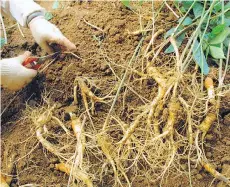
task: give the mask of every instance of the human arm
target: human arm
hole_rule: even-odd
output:
[[[48,21],[44,18],[45,13],[45,9],[43,8],[32,0],[1,0],[1,7],[3,11],[4,12],[9,15],[10,15],[16,20],[23,26],[25,27],[29,27],[33,36],[35,40],[40,46],[42,49],[48,53],[50,53],[54,52],[54,50],[51,46],[51,44],[57,44],[59,45],[61,50],[74,51],[77,47],[67,39],[56,26]]]

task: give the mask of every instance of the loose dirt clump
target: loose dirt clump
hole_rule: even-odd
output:
[[[76,2],[63,2],[64,9],[52,10],[53,16],[52,22],[77,46],[77,52],[58,59],[41,73],[25,88],[21,91],[14,93],[2,89],[2,170],[2,175],[13,175],[11,186],[17,186],[29,184],[45,186],[156,186],[209,186],[224,185],[229,183],[228,166],[230,136],[228,94],[230,90],[217,88],[218,82],[211,74],[202,82],[201,74],[194,63],[182,72],[181,48],[178,51],[174,38],[165,41],[163,34],[172,27],[173,14],[165,6],[154,20],[155,32],[152,31],[152,3],[144,3],[143,8],[133,3],[137,10],[133,12],[118,2],[93,2],[80,4]],[[40,49],[34,42],[27,29],[22,29],[27,38],[21,38],[17,29],[12,29],[8,32],[9,42],[3,49],[2,58],[14,56],[25,50],[31,50],[34,55],[43,55]],[[176,52],[167,55],[162,52],[171,43]],[[49,9],[52,3],[40,2]],[[229,79],[226,75],[224,83],[229,85]],[[155,6],[160,9],[162,3],[156,2]],[[9,171],[8,166],[13,164],[13,168]]]

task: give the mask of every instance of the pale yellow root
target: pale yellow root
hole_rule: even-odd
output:
[[[156,67],[148,67],[147,70],[148,76],[152,77],[159,85],[163,87],[166,86],[166,82],[167,82],[163,75],[158,71]]]
[[[163,75],[158,71],[156,67],[148,67],[147,70],[148,76],[152,77],[159,85],[158,88],[158,93],[156,97],[153,100],[150,106],[150,110],[147,117],[147,126],[149,129],[152,123],[152,119],[154,115],[155,116],[153,125],[154,131],[155,134],[158,135],[160,134],[159,124],[157,118],[157,114],[159,114],[160,112],[160,110],[157,111],[157,113],[156,115],[155,112],[156,108],[159,102],[163,106],[164,103],[160,101],[163,99],[163,98],[166,92],[166,88],[167,86],[166,84],[167,82]],[[159,107],[162,108],[164,107]]]
[[[212,78],[208,77],[205,80],[205,86],[208,92],[208,95],[209,101],[211,104],[212,105],[208,113],[205,118],[202,122],[198,127],[199,130],[202,131],[202,139],[204,139],[204,138],[211,127],[212,124],[216,121],[217,117],[216,111],[218,110],[219,106],[219,101],[218,103],[215,99],[214,87]]]
[[[154,115],[155,117],[155,110],[158,104],[163,98],[165,94],[165,92],[166,92],[164,88],[159,85],[158,89],[158,93],[156,97],[153,100],[150,106],[150,110],[147,117],[147,125],[148,129],[149,129],[152,123],[152,119]],[[154,132],[157,136],[158,135],[160,134],[159,123],[157,123],[157,116],[153,119],[155,119],[153,124]],[[158,113],[160,113],[159,110]]]
[[[55,155],[64,159],[65,159],[59,151],[59,149],[54,145],[49,142],[45,139],[43,137],[41,133],[42,132],[42,128],[41,127],[36,130],[36,134],[37,138],[42,145],[42,146]]]
[[[53,116],[51,116],[51,119],[55,120],[62,128],[66,133],[68,135],[70,135],[70,132],[69,131],[65,126],[57,117]]]
[[[39,116],[36,121],[36,124],[40,125],[38,126],[43,126],[44,125],[51,120],[52,115],[52,111],[48,110],[49,111],[46,111]]]
[[[146,49],[145,48],[144,57],[146,57],[149,50],[151,46],[152,44],[153,46],[154,41],[158,35],[159,35],[164,32],[166,31],[163,29],[159,29],[158,31],[153,34],[151,39]]]
[[[0,172],[0,187],[8,187],[10,184],[12,180],[12,176],[5,175]],[[16,156],[15,154],[12,154],[7,160],[6,173],[10,175],[12,174],[13,169],[14,165],[14,161]]]
[[[83,181],[87,186],[88,187],[93,187],[93,184],[91,180],[87,174],[81,170],[76,167],[74,167],[72,171],[73,176],[77,179]],[[69,175],[70,175],[71,170],[71,166],[67,164],[63,163],[58,163],[60,164],[55,164],[56,169],[60,171],[64,172]]]
[[[115,178],[119,181],[118,174],[115,164],[114,159],[113,161],[112,155],[114,155],[115,149],[111,142],[110,142],[108,137],[106,136],[108,135],[102,134],[98,134],[97,137],[97,142],[99,146],[100,146],[102,151],[110,163],[113,169]],[[116,179],[115,182],[117,181]]]
[[[189,109],[189,106],[185,100],[181,97],[179,97],[180,102],[181,102],[186,109],[187,115],[188,131],[188,133],[187,131],[189,143],[192,147],[193,143],[193,137],[192,122],[191,109]]]
[[[78,154],[76,160],[76,166],[82,168],[83,156],[84,154],[86,141],[84,133],[83,125],[80,119],[81,118],[79,118],[72,116],[71,117],[72,121],[71,122],[72,128],[77,139],[77,152]]]
[[[131,35],[137,35],[141,34],[145,32],[152,31],[152,29],[149,29],[145,30],[139,30],[131,32],[128,30],[127,31],[128,34]]]
[[[213,123],[217,118],[216,114],[211,112],[207,114],[207,115],[200,125],[198,126],[199,130],[201,130],[203,132],[202,137],[204,138],[210,128]]]
[[[214,85],[212,78],[208,77],[206,77],[205,82],[205,84],[204,84],[208,92],[208,98],[209,98],[211,103],[215,100],[215,96]]]
[[[9,185],[6,181],[7,176],[6,178],[6,176],[1,174],[0,177],[1,177],[0,180],[0,187],[9,187]]]
[[[168,131],[169,131],[169,132],[172,136],[174,133],[174,126],[177,119],[179,108],[180,110],[180,105],[178,100],[176,98],[172,98],[169,104],[169,115],[166,125],[163,129],[163,132]]]
[[[212,165],[203,161],[201,161],[202,168],[203,167],[205,167],[203,168],[213,176],[218,179],[227,183],[228,185],[229,183],[230,182],[228,178],[227,178],[217,171],[215,169]]]
[[[76,86],[74,86],[74,104],[77,105],[78,104],[77,95],[77,91],[78,85]]]
[[[92,113],[94,113],[94,104],[97,102],[104,102],[104,99],[102,98],[100,98],[94,95],[94,94],[87,86],[84,81],[85,80],[80,79],[82,78],[77,78],[77,81],[81,91],[82,99],[83,97],[83,102],[87,111],[89,111],[89,108],[87,100],[87,95],[90,99],[92,104]]]
[[[148,112],[145,111],[143,112],[137,116],[135,120],[131,125],[126,131],[123,137],[118,143],[118,144],[122,145],[126,143],[126,142],[133,133],[139,124],[140,122],[140,120],[143,116],[144,115]]]

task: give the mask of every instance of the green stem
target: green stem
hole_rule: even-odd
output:
[[[218,78],[219,82],[218,88],[219,87],[220,87],[222,83],[221,79],[222,81],[222,73],[223,59],[220,59],[219,70],[219,80]],[[222,1],[222,10],[221,23],[224,24],[224,1]],[[223,49],[223,42],[222,42],[220,48],[221,46],[222,51]]]

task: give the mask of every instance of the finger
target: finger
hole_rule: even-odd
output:
[[[54,37],[49,40],[53,43],[56,43],[60,45],[66,49],[70,51],[72,51],[76,50],[76,46],[65,37],[64,36],[60,37]]]
[[[25,68],[23,65],[23,72],[21,72],[22,79],[26,80],[26,82],[30,82],[37,74],[37,70]]]
[[[31,52],[27,51],[25,51],[24,54],[18,56],[17,58],[20,62],[22,64],[31,54]]]
[[[42,42],[44,43],[39,44],[43,51],[44,50],[46,53],[51,54],[54,52],[51,46],[49,46],[47,42]]]

